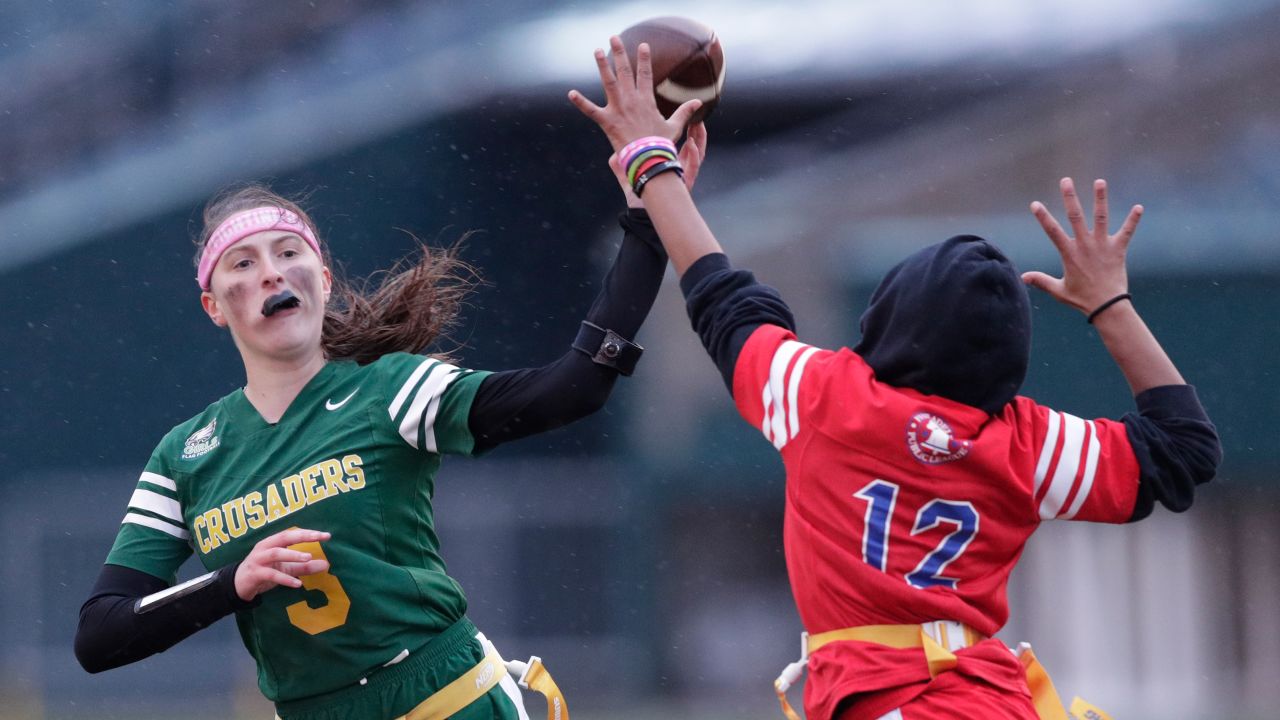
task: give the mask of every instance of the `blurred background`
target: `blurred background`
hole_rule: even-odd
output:
[[[1257,424],[1280,413],[1280,348],[1277,341],[1280,205],[1280,3],[1275,0],[1003,0],[579,2],[60,0],[0,4],[0,468],[0,718],[270,718],[233,624],[226,620],[154,658],[101,675],[86,675],[70,650],[77,617],[150,450],[166,431],[244,382],[233,343],[201,313],[190,260],[202,202],[226,183],[253,178],[301,194],[349,276],[363,276],[413,249],[410,234],[444,245],[475,229],[464,254],[486,277],[453,341],[465,366],[497,370],[545,363],[567,348],[619,241],[620,194],[604,163],[608,143],[564,98],[572,86],[600,99],[590,52],[624,27],[654,15],[687,14],[719,31],[728,67],[723,103],[709,121],[710,154],[694,195],[734,261],[779,288],[798,314],[802,340],[832,347],[856,343],[858,315],[880,274],[909,251],[959,232],[992,238],[1023,267],[1057,271],[1056,256],[1025,208],[1038,198],[1058,210],[1057,178],[1109,179],[1114,212],[1140,201],[1148,209],[1129,258],[1136,303],[1217,421],[1228,459],[1186,516],[1163,512],[1130,527],[1045,524],[1013,576],[1007,642],[1032,641],[1065,697],[1079,693],[1122,719],[1274,718],[1280,702],[1280,486],[1275,469],[1280,435]],[[670,281],[639,341],[649,349],[635,377],[620,384],[608,409],[571,428],[504,447],[480,461],[447,460],[438,481],[437,514],[446,561],[469,595],[473,620],[510,656],[545,657],[579,718],[778,718],[770,681],[797,653],[799,627],[781,558],[782,465],[767,442],[741,420],[687,324],[677,287]],[[1034,357],[1025,393],[1074,415],[1118,417],[1133,406],[1122,377],[1080,315],[1036,295]]]

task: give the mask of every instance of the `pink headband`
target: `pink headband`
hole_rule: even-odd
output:
[[[302,237],[318,256],[323,257],[316,236],[295,212],[275,206],[264,206],[239,212],[227,218],[213,232],[206,243],[198,267],[197,281],[202,290],[208,290],[213,269],[223,253],[234,244],[249,236],[262,231],[275,230],[292,232]]]

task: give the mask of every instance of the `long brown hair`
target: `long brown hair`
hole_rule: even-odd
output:
[[[448,248],[432,248],[418,241],[418,251],[399,260],[391,267],[353,284],[335,275],[323,323],[321,345],[326,358],[366,364],[392,352],[423,353],[456,326],[462,302],[480,281],[475,270],[459,258],[459,253],[464,237]],[[264,185],[254,183],[228,188],[210,199],[203,212],[203,228],[196,241],[196,265],[211,234],[224,219],[243,210],[266,206],[279,207],[296,213],[315,235],[320,245],[322,262],[332,269],[328,248],[311,217],[294,201],[277,194]],[[437,351],[432,354],[445,359],[448,353]]]

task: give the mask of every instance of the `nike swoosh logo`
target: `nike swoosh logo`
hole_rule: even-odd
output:
[[[325,409],[329,411],[334,411],[340,408],[344,405],[358,392],[359,388],[358,388],[341,401],[335,403],[331,400],[326,400]]]

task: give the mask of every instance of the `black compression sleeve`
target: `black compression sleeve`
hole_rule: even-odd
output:
[[[483,453],[503,443],[555,428],[586,416],[603,407],[619,374],[612,368],[596,363],[585,353],[570,349],[558,359],[542,367],[497,372],[485,378],[480,384],[468,418],[469,426],[476,441],[475,454]],[[646,212],[633,208],[619,218],[625,233],[618,255],[586,317],[587,321],[633,341],[650,310],[661,286],[668,258]]]
[[[1128,413],[1122,418],[1140,468],[1140,481],[1137,501],[1129,521],[1134,522],[1150,515],[1156,501],[1175,512],[1185,511],[1193,503],[1195,487],[1212,479],[1222,458],[1222,451],[1217,432],[1191,385],[1170,385],[1150,389],[1134,397],[1140,413]]]
[[[680,282],[692,326],[717,366],[728,389],[732,393],[734,368],[740,351],[754,330],[764,324],[777,325],[795,332],[795,320],[789,308],[775,289],[758,282],[750,271],[733,269],[724,253],[705,255],[687,269]]]
[[[245,603],[235,592],[234,579],[239,563],[219,569],[215,582],[139,615],[134,607],[143,597],[167,589],[168,583],[147,573],[114,564],[104,565],[89,598],[82,606],[74,645],[75,655],[86,671],[95,673],[132,663],[167,649],[188,636],[236,610],[246,609],[256,605],[257,601]]]

